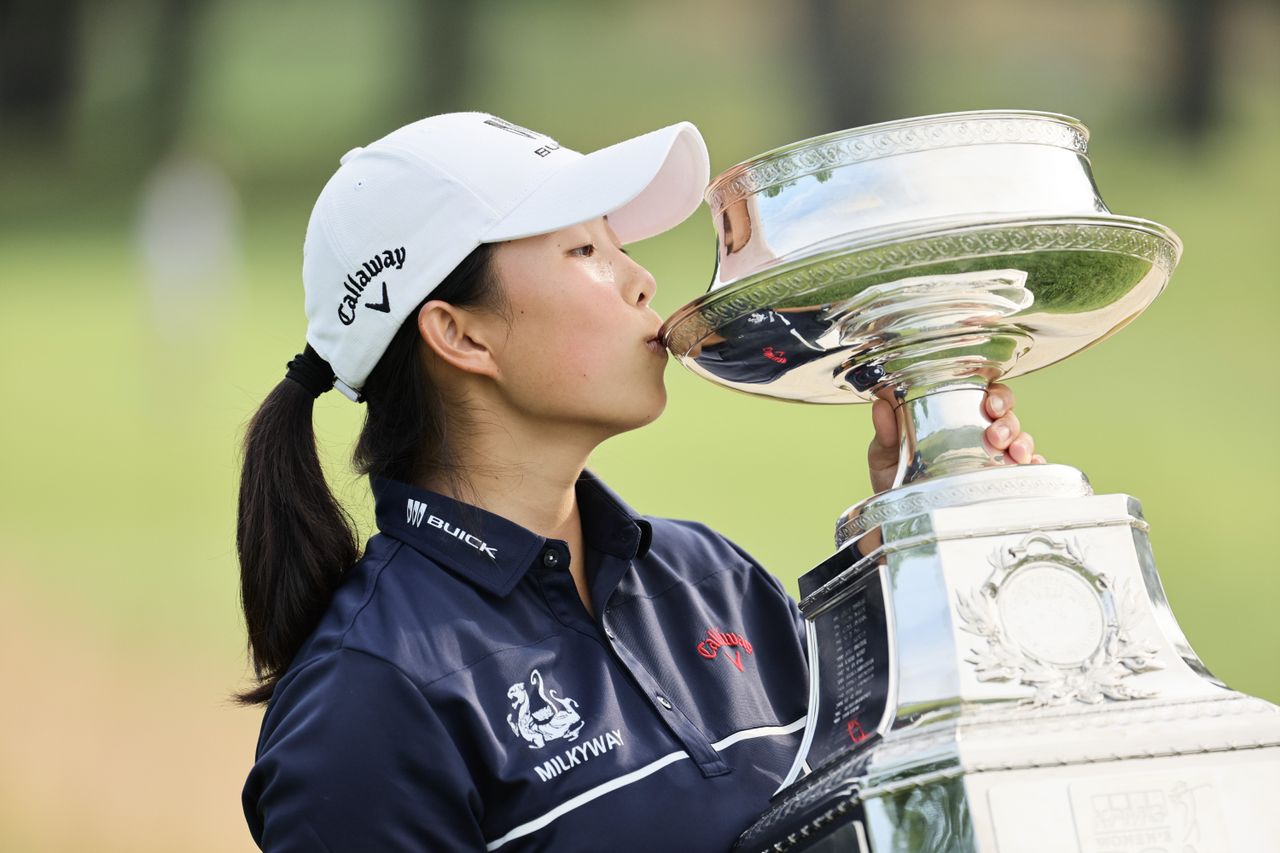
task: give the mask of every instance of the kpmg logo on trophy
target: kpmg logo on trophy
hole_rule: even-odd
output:
[[[1087,157],[1088,130],[1075,119],[1050,113],[1003,111],[935,115],[830,134],[763,154],[716,177],[707,193],[719,238],[717,272],[709,291],[668,319],[662,337],[683,365],[712,381],[748,393],[812,403],[893,402],[903,439],[896,486],[848,509],[836,524],[836,552],[800,580],[811,668],[808,722],[797,763],[766,814],[739,841],[738,849],[934,853],[1215,853],[1280,849],[1280,708],[1226,688],[1205,669],[1176,624],[1161,588],[1139,503],[1127,495],[1094,495],[1082,472],[1061,464],[1013,466],[984,446],[982,400],[987,383],[1050,365],[1115,333],[1145,309],[1167,283],[1182,253],[1179,238],[1158,223],[1110,214],[1097,191]]]

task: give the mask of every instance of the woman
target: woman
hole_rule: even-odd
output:
[[[584,156],[490,114],[462,113],[426,118],[346,155],[316,202],[303,247],[308,344],[255,416],[247,432],[238,534],[243,601],[258,686],[242,698],[269,703],[242,802],[254,838],[265,850],[726,850],[764,806],[793,759],[804,717],[806,675],[798,612],[778,581],[732,543],[701,524],[640,516],[584,468],[591,451],[604,439],[654,420],[666,404],[654,278],[621,247],[675,226],[697,208],[709,174],[706,146],[695,127],[682,122]],[[313,398],[333,385],[368,407],[354,465],[371,478],[379,530],[361,554],[352,526],[324,483],[310,423]],[[1006,388],[987,397],[995,422],[988,438],[1018,461],[1031,461],[1032,439],[1020,432]],[[876,408],[877,436],[868,455],[877,488],[892,480],[897,444],[890,412]]]

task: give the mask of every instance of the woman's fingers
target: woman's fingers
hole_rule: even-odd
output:
[[[1019,419],[1012,411],[1008,412],[994,421],[985,431],[985,438],[992,447],[998,450],[1007,450],[1014,441],[1019,438],[1021,428]]]
[[[1035,456],[1034,449],[1034,438],[1028,433],[1021,433],[1009,445],[1008,452],[1013,461],[1019,464],[1028,464],[1033,462]]]
[[[868,468],[873,491],[877,493],[890,487],[893,483],[898,462],[899,444],[897,421],[892,405],[887,400],[877,399],[872,404],[872,418],[874,430],[874,436],[868,448]]]
[[[1014,409],[1015,403],[1015,397],[1013,392],[1008,386],[998,383],[992,383],[988,388],[984,403],[987,414],[994,420],[1000,418]]]
[[[1027,464],[1032,462],[1035,455],[1035,441],[1031,434],[1022,432],[1019,420],[1013,412],[1009,412],[990,425],[984,434],[987,442],[994,450],[1006,452],[1012,461],[1019,464]]]
[[[984,401],[984,411],[992,421],[983,434],[990,452],[1004,454],[1010,462],[1020,464],[1045,464],[1045,458],[1035,452],[1035,440],[1031,434],[1022,432],[1020,420],[1014,412],[1015,396],[1008,386],[996,383],[989,386]],[[868,461],[873,490],[879,492],[892,486],[898,463],[899,441],[897,418],[892,405],[887,400],[877,399],[872,405],[873,438],[868,448]]]
[[[989,386],[984,402],[985,412],[994,420],[985,433],[986,442],[995,450],[1004,451],[1013,462],[1020,464],[1044,464],[1047,460],[1035,452],[1035,442],[1032,435],[1022,432],[1020,422],[1013,410],[1016,401],[1012,390],[1006,385],[995,383]]]
[[[893,450],[896,458],[899,442],[897,420],[892,406],[887,400],[877,399],[872,404],[872,418],[874,430],[874,442],[881,448]]]

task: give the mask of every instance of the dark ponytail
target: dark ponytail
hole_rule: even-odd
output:
[[[361,556],[354,520],[328,489],[318,455],[312,422],[314,395],[293,379],[284,379],[272,390],[249,423],[244,440],[236,541],[241,573],[241,597],[257,686],[235,696],[244,705],[269,701],[275,685],[322,616],[345,573]],[[352,457],[355,469],[364,475],[414,482],[440,472],[455,474],[451,435],[458,431],[446,421],[444,401],[425,370],[415,308],[398,331],[361,389],[367,407],[365,422]],[[494,244],[480,244],[427,298],[504,312],[505,304],[490,262]]]

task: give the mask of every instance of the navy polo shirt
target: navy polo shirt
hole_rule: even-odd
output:
[[[321,622],[282,677],[264,716],[256,760],[243,791],[243,808],[255,841],[267,851],[584,850],[726,851],[761,812],[791,766],[802,734],[808,686],[801,616],[779,582],[730,541],[702,524],[640,516],[586,471],[577,483],[593,618],[584,607],[568,572],[568,547],[473,506],[400,482],[374,480],[378,532],[346,577]]]

